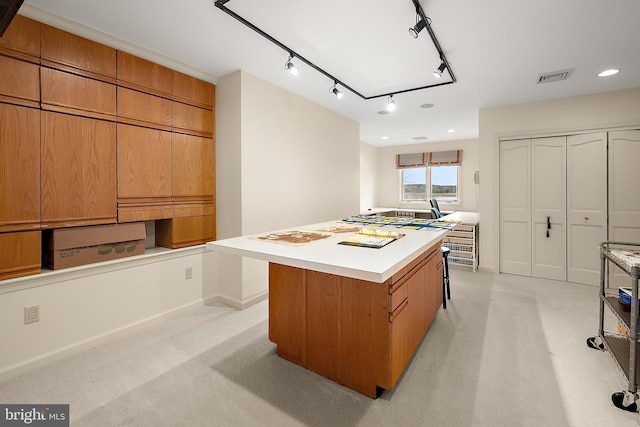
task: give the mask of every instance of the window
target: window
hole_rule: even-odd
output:
[[[431,166],[427,167],[420,167],[400,169],[401,183],[401,201],[426,201],[432,198],[436,198],[439,202],[450,203],[459,201],[459,166]]]

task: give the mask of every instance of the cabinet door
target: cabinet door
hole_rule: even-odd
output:
[[[500,272],[530,276],[531,271],[531,157],[530,139],[519,141],[500,141]]]
[[[172,116],[172,129],[176,131],[209,138],[213,137],[214,118],[213,111],[181,103],[173,101],[171,106]]]
[[[35,64],[4,56],[0,56],[0,87],[0,101],[37,108],[39,108],[40,102],[39,67]]]
[[[163,98],[145,93],[132,90],[122,87],[117,87],[117,112],[119,122],[142,126],[150,127],[170,131],[171,129],[171,101]]]
[[[172,140],[173,197],[177,200],[184,199],[211,200],[215,194],[214,165],[214,145],[212,139],[173,133]]]
[[[532,160],[531,190],[532,196],[532,248],[531,271],[532,276],[536,277],[566,281],[566,137],[554,137],[552,138],[541,138],[532,140],[531,156]]]
[[[0,280],[35,274],[39,274],[41,270],[41,231],[36,231],[15,232],[7,233],[0,233],[0,267]]]
[[[43,111],[42,116],[42,228],[109,223],[116,223],[116,123]]]
[[[40,140],[39,135],[40,111],[35,109],[4,104],[0,104],[0,232],[40,228]]]
[[[117,51],[117,79],[118,85],[159,96],[169,97],[171,94],[171,85],[172,71],[164,66],[142,59],[122,51]]]
[[[73,74],[42,67],[40,72],[41,80],[41,88],[42,108],[50,111],[67,112],[93,118],[98,118],[115,121],[116,115],[116,89],[115,85]]]
[[[640,131],[636,130],[609,132],[609,166],[608,170],[609,178],[608,204],[609,214],[609,235],[608,240],[621,242],[640,243],[640,191],[638,191],[637,184],[640,180],[640,168],[637,163],[640,158]],[[616,267],[612,269],[614,273],[610,278],[609,286],[629,286],[629,276]]]
[[[390,319],[390,380],[389,389],[394,387],[405,368],[411,356],[408,352],[408,340],[409,318],[408,312],[406,309],[408,305],[408,300],[403,303],[391,314]]]
[[[598,245],[606,239],[606,132],[592,134],[567,136],[567,280],[571,282],[598,285],[600,276],[600,262]]]
[[[41,23],[21,15],[16,15],[7,29],[0,39],[0,54],[6,55],[33,62],[38,64],[40,56],[40,31]]]
[[[40,27],[42,32],[41,45],[41,60],[43,65],[115,84],[116,80],[116,50],[96,42],[44,24]]]
[[[425,287],[426,283],[425,268],[425,262],[417,267],[415,267],[415,271],[407,281],[408,293],[408,298],[407,315],[408,319],[407,344],[407,354],[412,355],[419,345],[426,330],[425,326],[426,322]]]
[[[156,245],[162,247],[174,249],[189,246],[201,244],[215,240],[216,232],[215,215],[204,216],[177,218],[156,221]]]
[[[172,71],[172,99],[184,103],[211,110],[214,108],[215,88],[213,84],[192,77],[176,71]]]
[[[117,130],[118,134],[118,199],[146,199],[163,198],[170,199],[172,194],[171,181],[171,134],[164,131],[122,124],[118,124]]]

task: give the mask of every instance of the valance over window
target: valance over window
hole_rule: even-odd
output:
[[[456,150],[458,151],[453,151],[433,152],[429,153],[428,162],[430,166],[458,165],[460,165],[462,156],[462,150]]]
[[[422,167],[426,166],[427,153],[411,153],[407,154],[397,154],[397,167],[398,169],[414,167]]]

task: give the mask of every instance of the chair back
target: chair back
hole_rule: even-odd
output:
[[[431,207],[437,209],[439,212],[440,210],[437,199],[435,198],[431,198],[430,201]]]
[[[437,208],[433,207],[431,209],[433,216],[433,217],[437,219],[442,217],[441,213],[440,212]]]

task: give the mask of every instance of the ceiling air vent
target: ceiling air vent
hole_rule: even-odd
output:
[[[539,84],[552,82],[565,80],[570,76],[573,71],[573,68],[571,69],[556,71],[539,75],[537,84]]]

